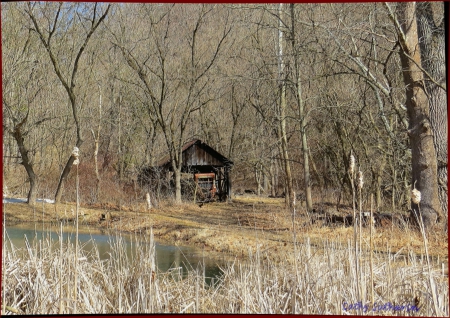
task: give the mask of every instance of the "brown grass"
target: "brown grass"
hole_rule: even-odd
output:
[[[206,203],[202,207],[188,202],[178,206],[159,202],[159,208],[146,212],[145,200],[126,207],[105,206],[101,209],[81,206],[80,225],[87,225],[101,229],[113,229],[130,233],[146,233],[151,227],[156,238],[174,245],[193,245],[201,247],[212,252],[228,253],[232,256],[247,257],[250,249],[254,254],[258,245],[262,245],[270,256],[280,259],[279,253],[291,249],[293,242],[291,213],[283,207],[283,199],[252,196],[239,196],[230,203]],[[8,224],[19,222],[52,222],[57,224],[62,221],[64,226],[70,226],[75,223],[75,203],[64,203],[59,205],[38,203],[34,208],[24,204],[6,204],[4,211]],[[419,255],[424,254],[422,234],[414,229],[390,226],[376,229],[373,239],[374,250],[381,252],[399,253],[405,255],[412,253]],[[344,244],[353,237],[353,228],[341,226],[322,226],[321,223],[309,224],[309,215],[299,206],[296,213],[296,235],[298,242],[309,238],[311,246],[321,247],[324,238]],[[448,242],[446,234],[435,230],[428,235],[429,255],[444,262],[448,262]],[[363,236],[368,242],[369,228],[362,228]],[[101,220],[102,215],[110,214],[110,219]]]

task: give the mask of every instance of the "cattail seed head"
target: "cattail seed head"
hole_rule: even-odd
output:
[[[421,200],[421,192],[414,187],[414,189],[412,191],[411,198],[414,204],[419,204]]]
[[[355,165],[355,156],[354,158],[353,154],[351,154],[350,157],[349,171],[352,175],[354,173]]]
[[[73,150],[72,155],[73,156],[77,158],[78,158],[79,154],[79,148],[75,146]]]
[[[75,159],[73,163],[73,165],[78,165],[79,163],[79,149],[78,147],[74,147],[73,152],[72,150],[72,155]]]
[[[150,195],[147,191],[146,195],[147,207],[149,211],[152,207]]]
[[[363,179],[363,175],[362,171],[358,171],[358,188],[361,189],[362,189],[364,183]]]

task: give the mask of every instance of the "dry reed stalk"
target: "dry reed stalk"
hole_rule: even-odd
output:
[[[421,192],[415,188],[416,181],[414,183],[414,189],[412,190],[411,197],[413,202],[418,205],[418,213],[413,209],[414,214],[416,217],[422,235],[424,248],[428,273],[429,286],[430,286],[433,302],[435,312],[433,313],[438,316],[444,316],[440,309],[438,304],[434,281],[432,277],[431,265],[430,264],[428,248],[428,242],[423,221],[420,211]]]
[[[295,290],[296,290],[299,279],[297,261],[297,249],[296,230],[295,226],[296,216],[296,206],[295,208],[296,200],[296,195],[294,191],[293,204],[293,212],[292,216],[293,232],[293,242],[294,262],[294,266],[296,277],[295,276],[295,281],[293,289],[294,289],[294,294],[292,306],[293,313],[295,312],[296,304]]]
[[[79,250],[78,244],[79,232],[78,234],[79,228],[79,218],[78,220],[79,214],[79,173],[78,169],[79,159],[79,149],[76,147],[74,147],[72,155],[75,159],[73,163],[76,167],[76,218],[75,222],[76,224],[75,247],[74,270],[74,296],[73,313],[76,314],[77,312],[78,278],[78,248]]]
[[[146,195],[147,209],[147,211],[150,211],[152,208],[151,200],[150,195],[147,191]]]
[[[363,174],[361,170],[359,170],[358,173],[358,186],[357,184],[359,195],[359,247],[358,266],[359,274],[358,278],[359,284],[358,284],[360,300],[364,302],[365,300],[363,296],[363,289],[361,285],[363,281],[363,271],[361,267],[362,267],[362,190],[364,182],[363,181]]]
[[[374,304],[374,289],[373,270],[373,229],[374,225],[372,219],[373,221],[373,194],[371,194],[370,223],[370,248],[369,252],[370,262],[370,277],[371,297],[371,303]]]
[[[42,233],[44,233],[44,212],[45,210],[43,206],[42,211]],[[35,206],[34,204],[33,206]]]
[[[2,268],[4,268],[5,261],[6,235],[6,219],[5,212],[6,204],[2,202],[3,206],[3,219],[2,248]],[[3,269],[2,274],[2,302],[3,304],[1,312],[2,315],[5,315],[6,307],[6,289],[4,285],[5,283],[5,272]],[[7,189],[6,185],[3,189],[3,198],[6,197],[7,193]]]
[[[357,227],[356,207],[355,188],[354,182],[355,166],[355,158],[351,152],[349,163],[349,170],[352,193],[353,217],[353,240],[355,257],[354,261],[355,261],[356,276],[355,274],[356,281],[357,295],[358,301],[360,298],[360,284],[359,273],[358,254],[358,250]],[[361,311],[357,312],[361,315]]]
[[[63,270],[62,266],[63,256],[63,240],[62,221],[60,224],[60,238],[59,236],[60,244],[59,264],[59,294],[60,292],[59,299],[59,314],[63,314],[64,309],[63,308],[63,291],[62,274]]]
[[[133,244],[132,257],[127,257],[124,241],[119,237],[111,241],[111,258],[101,261],[98,252],[89,254],[92,258],[83,262],[84,250],[80,248],[78,300],[77,309],[79,313],[94,314],[117,314],[120,294],[123,313],[161,313],[166,312],[181,313],[254,313],[277,314],[293,313],[328,314],[357,314],[343,309],[342,302],[354,303],[358,301],[354,254],[351,239],[346,247],[337,241],[324,240],[321,250],[314,246],[311,240],[305,239],[297,250],[297,268],[292,267],[291,249],[287,250],[284,259],[276,262],[267,257],[263,250],[258,248],[246,262],[235,261],[221,267],[224,272],[213,287],[203,286],[204,276],[201,269],[189,271],[187,276],[180,280],[171,273],[158,273],[153,277],[151,263],[152,244],[145,235],[144,241]],[[73,265],[74,245],[64,246],[63,262],[55,261],[61,251],[50,247],[46,240],[38,254],[35,250],[27,250],[23,257],[8,251],[4,268],[7,273],[7,303],[13,308],[24,309],[23,314],[58,314],[57,295],[53,296],[51,290],[57,291],[61,282],[54,279],[60,269],[67,274]],[[408,292],[431,294],[427,277],[421,278],[422,266],[414,260],[408,265],[400,264],[397,259],[385,254],[374,254],[372,271],[374,285],[379,292],[374,294],[374,302],[400,302]],[[438,303],[445,307],[444,312],[448,312],[448,282],[441,275],[433,277]],[[416,315],[433,315],[433,299],[424,296],[422,308]],[[414,315],[412,312],[378,312],[381,315],[400,314]],[[72,286],[73,277],[61,280],[64,286]],[[14,285],[18,285],[23,294],[14,296]],[[72,303],[68,303],[66,311],[73,312]],[[298,274],[298,284],[294,285]]]

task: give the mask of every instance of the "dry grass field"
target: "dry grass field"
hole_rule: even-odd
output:
[[[152,313],[157,312],[238,313],[366,314],[371,315],[448,316],[448,241],[441,238],[447,234],[434,232],[428,234],[426,247],[421,233],[407,225],[400,227],[394,224],[373,228],[371,250],[369,227],[361,229],[361,247],[354,249],[354,230],[352,225],[309,223],[311,217],[300,207],[296,208],[295,223],[292,212],[284,209],[282,199],[247,196],[239,196],[229,203],[185,204],[180,206],[160,203],[158,208],[147,211],[144,203],[127,206],[80,207],[79,225],[87,224],[102,229],[115,229],[119,232],[148,234],[149,242],[139,246],[134,258],[126,260],[120,244],[114,247],[115,254],[111,261],[95,260],[74,262],[74,247],[65,245],[56,250],[47,242],[43,242],[38,254],[31,246],[26,252],[9,251],[4,255],[5,293],[6,313],[36,314],[81,313]],[[172,245],[188,245],[200,247],[214,257],[215,253],[228,254],[230,261],[215,287],[204,286],[204,278],[201,272],[191,272],[185,280],[176,280],[168,273],[159,273],[152,262],[153,236]],[[64,226],[73,226],[75,205],[70,203],[57,205],[41,203],[32,208],[24,204],[3,204],[6,223],[25,222],[50,222]],[[78,285],[74,285],[73,269],[76,265]],[[430,257],[427,263],[425,246]]]

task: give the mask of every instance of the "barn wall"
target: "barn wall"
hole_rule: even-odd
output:
[[[203,149],[203,148],[196,144],[195,144],[189,148],[184,152],[183,161],[183,166],[200,166],[204,165],[215,166],[223,166],[222,162]]]

